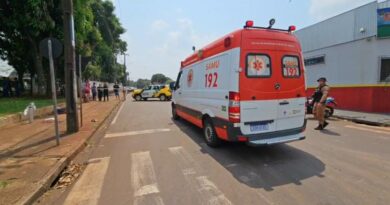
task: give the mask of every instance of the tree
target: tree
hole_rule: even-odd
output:
[[[15,59],[23,59],[30,62],[29,63],[34,69],[34,73],[36,73],[39,90],[42,95],[45,91],[45,75],[41,56],[39,52],[39,42],[45,37],[50,36],[55,33],[55,29],[56,23],[51,16],[51,11],[57,10],[56,5],[59,5],[59,0],[53,0],[49,1],[45,0],[28,0],[26,1],[0,1],[0,20],[1,24],[0,31],[0,54],[2,58],[11,59],[10,64],[17,69],[18,73],[22,73],[25,67],[25,63]]]
[[[48,62],[42,60],[39,48],[39,42],[46,37],[54,37],[63,40],[63,24],[61,0],[26,0],[22,1],[12,0],[1,0],[0,5],[0,57],[7,60],[17,71],[20,77],[28,70],[32,76],[36,74],[40,94],[44,94],[45,88],[50,89]],[[114,7],[111,1],[95,0],[73,0],[74,4],[74,17],[76,40],[76,48],[77,52],[85,57],[89,55],[92,65],[86,69],[85,73],[93,78],[112,82],[118,80],[122,81],[126,78],[124,68],[116,63],[116,55],[126,52],[127,44],[119,37],[125,32],[114,12]],[[56,60],[57,67],[62,67],[63,62],[63,58]],[[63,79],[63,70],[56,75]]]
[[[170,78],[165,76],[164,74],[158,73],[159,74],[154,74],[151,79],[151,83],[154,84],[164,84],[168,82],[166,81],[173,81]]]
[[[148,79],[138,79],[136,83],[136,87],[139,88],[145,88],[143,87],[147,86],[151,84],[151,81]]]
[[[92,63],[88,63],[84,71],[83,70],[83,75],[82,75],[84,79],[97,80],[99,80],[101,73],[101,67],[97,65],[93,65]]]

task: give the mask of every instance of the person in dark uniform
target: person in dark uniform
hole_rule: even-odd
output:
[[[119,87],[118,83],[115,83],[113,87],[114,89],[115,96],[118,100],[120,97],[119,98],[119,93],[120,85]]]
[[[106,83],[104,83],[103,90],[103,98],[105,102],[107,98],[107,101],[109,101],[109,95],[108,84]]]
[[[103,101],[102,100],[104,89],[102,85],[103,84],[99,84],[97,88],[98,93],[98,97],[99,101]]]
[[[95,82],[94,81],[92,88],[91,87],[92,93],[92,97],[93,101],[94,101],[98,100],[96,99],[97,93],[97,87]]]
[[[325,77],[321,77],[316,81],[320,84],[319,85],[313,95],[313,103],[314,101],[313,112],[314,116],[318,121],[319,122],[318,127],[315,128],[315,130],[323,130],[329,123],[325,121],[325,117],[326,99],[327,99],[330,87],[327,84],[327,80]]]

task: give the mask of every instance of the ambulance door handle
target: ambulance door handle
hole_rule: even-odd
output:
[[[178,92],[179,95],[183,94],[181,93],[183,92]]]
[[[288,105],[290,103],[287,101],[283,101],[285,102],[281,102],[278,104],[283,105]]]

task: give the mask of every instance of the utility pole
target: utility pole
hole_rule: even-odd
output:
[[[64,18],[64,40],[65,66],[64,70],[65,76],[65,91],[66,103],[67,125],[67,133],[73,133],[79,131],[79,121],[78,119],[76,102],[77,96],[76,71],[75,54],[75,36],[74,25],[73,8],[73,4],[72,0],[62,0],[62,4],[64,13],[63,20]]]
[[[128,56],[128,54],[124,53],[123,52],[124,58],[124,68],[125,80],[127,83],[127,71],[126,60],[126,56]]]

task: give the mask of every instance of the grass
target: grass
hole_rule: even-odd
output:
[[[52,99],[50,98],[33,98],[23,97],[21,98],[0,98],[0,117],[7,115],[16,113],[21,112],[23,112],[25,108],[29,105],[30,102],[34,102],[36,107],[39,108],[52,105]],[[64,102],[64,99],[58,99],[58,103]]]

